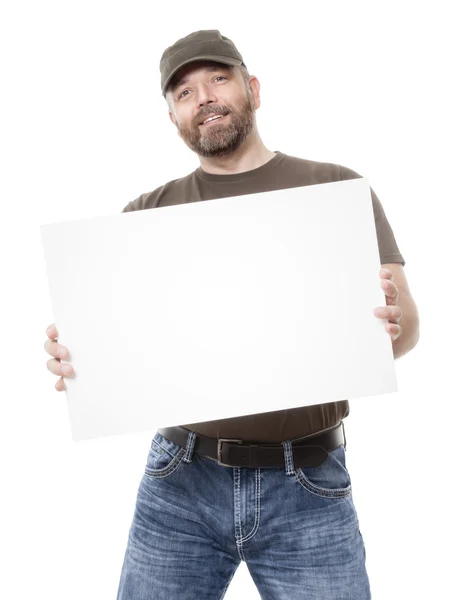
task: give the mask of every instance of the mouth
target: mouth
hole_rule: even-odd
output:
[[[215,123],[217,123],[223,121],[223,119],[226,119],[229,113],[225,114],[227,115],[211,115],[206,119],[212,119],[210,120],[202,123],[201,122],[199,126],[209,126]]]

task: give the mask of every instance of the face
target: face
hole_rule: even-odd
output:
[[[172,121],[177,126],[179,137],[197,154],[204,157],[223,156],[232,153],[249,135],[253,129],[256,109],[259,105],[259,86],[255,77],[250,80],[250,91],[247,87],[239,69],[206,61],[199,61],[188,65],[178,71],[171,83],[171,90],[167,93],[170,109],[169,114]],[[215,115],[223,115],[211,122],[204,124],[204,120]]]

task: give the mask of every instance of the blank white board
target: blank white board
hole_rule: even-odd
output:
[[[40,225],[53,312],[60,343],[68,347],[75,378],[64,378],[73,441],[278,410],[395,392],[397,388],[391,339],[383,327],[387,321],[374,316],[373,309],[386,303],[379,276],[380,260],[368,178],[348,180],[71,221]]]

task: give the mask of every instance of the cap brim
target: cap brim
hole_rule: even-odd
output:
[[[202,60],[208,60],[221,63],[226,64],[233,66],[238,66],[244,63],[240,60],[232,57],[217,55],[207,54],[209,55],[199,55],[192,58],[188,59],[183,62],[172,71],[168,76],[164,84],[162,92],[164,97],[170,82],[173,77],[181,68],[190,63],[195,62]]]

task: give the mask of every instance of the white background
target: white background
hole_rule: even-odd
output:
[[[5,3],[0,16],[2,61],[1,186],[2,217],[0,236],[2,267],[1,322],[3,337],[1,391],[1,502],[2,596],[11,600],[40,596],[50,599],[104,600],[115,598],[138,486],[154,431],[74,444],[71,440],[65,394],[53,389],[57,378],[46,370],[45,329],[53,320],[39,231],[40,224],[120,212],[130,200],[198,167],[198,159],[178,137],[160,90],[159,60],[164,48],[197,29],[217,29],[236,43],[251,73],[260,78],[262,103],[256,118],[264,145],[298,157],[346,165],[367,178],[381,201],[406,261],[405,271],[421,317],[421,341],[411,353],[396,361],[399,393],[351,402],[351,415],[346,419],[347,463],[353,482],[353,494],[367,551],[367,567],[374,599],[443,598],[447,594],[448,484],[447,477],[448,351],[448,184],[449,97],[446,87],[449,46],[443,2],[277,2],[264,8],[233,1],[221,4],[80,1],[76,2]],[[226,600],[260,598],[243,563],[227,591]],[[358,281],[348,281],[349,303]]]

